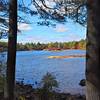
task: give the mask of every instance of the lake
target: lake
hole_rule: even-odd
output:
[[[73,94],[76,93],[81,93],[79,94],[85,93],[85,88],[80,86],[79,85],[80,80],[84,78],[85,78],[85,59],[84,57],[78,58],[73,58],[55,59],[49,59],[48,56],[60,56],[69,55],[80,54],[84,54],[87,52],[84,50],[67,50],[55,52],[56,51],[45,51],[41,50],[43,51],[18,51],[17,54],[16,71],[16,80],[18,81],[22,81],[20,80],[24,79],[24,83],[32,84],[34,88],[38,87],[40,82],[42,77],[48,72],[50,72],[54,75],[55,75],[59,83],[59,89],[58,87],[57,91],[62,92],[69,93],[69,92]],[[36,81],[38,84],[38,85],[34,84]]]

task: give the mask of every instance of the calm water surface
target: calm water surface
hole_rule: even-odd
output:
[[[84,54],[87,52],[84,50],[64,50],[66,51],[61,51],[57,52],[53,51],[18,51],[17,54],[16,72],[16,80],[19,80],[24,79],[24,83],[33,84],[33,87],[37,87],[38,86],[34,84],[36,80],[38,83],[40,82],[42,77],[48,72],[49,72],[53,73],[56,77],[59,83],[59,88],[57,89],[59,92],[63,92],[80,93],[84,93],[85,90],[84,87],[79,86],[79,83],[81,79],[85,78],[85,58],[73,58],[55,59],[49,59],[48,56],[60,56],[78,54]]]

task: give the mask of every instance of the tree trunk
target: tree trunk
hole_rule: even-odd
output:
[[[16,62],[15,64],[16,60],[16,50],[17,36],[17,0],[10,0],[9,3],[10,1],[9,6],[9,30],[8,45],[8,49],[7,64],[7,91],[8,95],[7,100],[14,100],[14,94],[15,80],[15,66]]]
[[[87,88],[86,89],[86,100],[100,100],[100,96],[99,92],[95,86],[94,85],[87,81],[86,84]]]
[[[88,16],[87,31],[87,45],[86,60],[86,81],[87,79],[86,86],[86,99],[89,100],[100,100],[100,0],[88,0]]]

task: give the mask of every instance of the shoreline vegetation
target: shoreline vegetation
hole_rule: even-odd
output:
[[[59,84],[58,83],[55,76],[54,76],[48,72],[46,75],[45,74],[41,81],[42,85],[42,87],[40,86],[36,88],[34,88],[32,84],[25,84],[22,79],[22,81],[16,81],[15,88],[15,90],[16,100],[86,100],[86,98],[85,94],[76,93],[74,94],[70,93],[58,92],[54,90],[53,89],[52,91],[53,87],[58,87]],[[4,100],[4,91],[2,91],[1,90],[0,95],[1,100]],[[82,79],[79,84],[79,85],[84,86],[85,86],[85,79]],[[3,85],[2,85],[3,87],[2,88],[5,86]],[[34,83],[37,84],[37,82]],[[54,84],[55,83],[57,84]],[[45,98],[47,99],[44,99]]]
[[[40,88],[33,88],[32,85],[28,84],[24,84],[19,82],[16,82],[15,89],[16,93],[15,91],[16,99],[17,100],[44,100],[44,96],[45,96],[49,99],[45,99],[48,100],[86,100],[86,96],[83,94],[78,94],[64,93],[63,92],[61,93],[53,91],[50,92],[50,91],[47,92]],[[4,97],[4,93],[2,92],[1,91],[0,96],[1,100],[5,100]],[[45,95],[44,95],[44,92],[46,92]]]
[[[47,96],[48,100],[86,100],[86,98],[85,94],[79,94],[81,93],[74,94],[61,92],[53,91],[45,91],[45,89],[43,88],[37,87],[39,88],[32,88],[34,87],[30,84],[24,84],[24,82],[22,81],[16,81],[15,90],[16,100],[45,100],[43,98],[45,97],[43,96]],[[79,84],[79,85],[84,86],[85,86],[85,79],[82,79]],[[0,96],[1,100],[5,100],[3,99],[4,97],[4,92],[2,91],[0,91]],[[1,88],[4,88],[4,85],[2,85],[3,87]],[[45,95],[44,94],[45,92]]]
[[[21,43],[17,43],[17,51],[26,51],[37,50],[41,50],[54,51],[58,51],[72,49],[78,49],[85,50],[86,48],[86,40],[83,40],[83,39],[79,41],[64,42],[57,42],[43,43],[37,42],[39,43],[27,43],[23,44]],[[3,51],[7,51],[8,45],[7,47],[8,43],[6,42],[0,42],[0,52],[2,50]]]
[[[47,96],[48,100],[86,100],[86,98],[84,94],[82,95],[83,94],[78,94],[64,93],[54,92],[56,91],[49,92],[49,90],[46,94],[45,92],[45,95],[44,94],[45,91],[43,89],[37,88],[38,89],[31,88],[33,87],[29,84],[26,85],[18,82],[16,84],[16,88],[17,94],[16,92],[17,97],[20,97],[16,99],[20,100],[18,99],[25,100],[45,100],[42,98],[44,97],[42,96]]]

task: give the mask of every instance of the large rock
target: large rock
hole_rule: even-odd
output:
[[[82,79],[79,84],[81,86],[85,86],[86,84],[86,80],[84,79]]]

